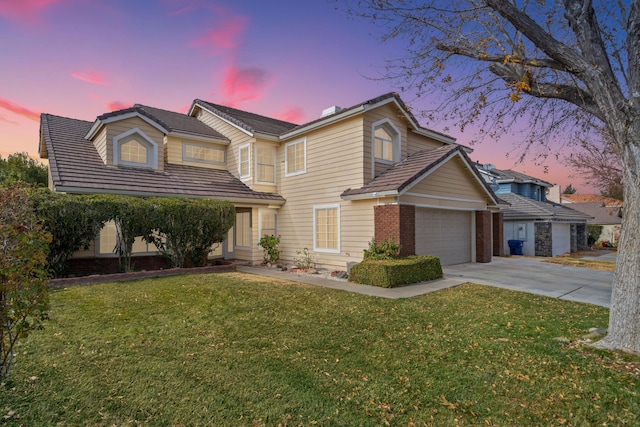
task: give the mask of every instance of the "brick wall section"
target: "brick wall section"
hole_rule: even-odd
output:
[[[535,256],[552,257],[552,226],[551,222],[534,222],[535,246]]]
[[[491,262],[492,254],[492,236],[493,232],[492,227],[492,215],[490,211],[475,211],[476,231],[476,262],[481,263],[486,263]]]
[[[493,256],[504,256],[504,213],[500,212],[492,212],[493,242]]]
[[[375,228],[374,237],[377,242],[394,239],[393,240],[401,245],[400,252],[401,257],[415,254],[415,206],[411,205],[406,205],[394,204],[392,205],[382,205],[374,206],[374,214]]]

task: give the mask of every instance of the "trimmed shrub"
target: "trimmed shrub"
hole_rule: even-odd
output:
[[[349,274],[349,281],[362,284],[377,286],[388,288],[397,287],[402,285],[437,279],[443,277],[442,267],[439,258],[432,256],[409,256],[411,257],[391,260],[366,260],[352,267]]]

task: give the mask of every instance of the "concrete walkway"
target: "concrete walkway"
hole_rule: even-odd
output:
[[[443,267],[445,278],[428,282],[419,283],[391,289],[357,284],[310,275],[278,271],[256,267],[238,266],[237,270],[241,272],[279,278],[319,286],[367,295],[393,299],[410,298],[469,282],[548,296],[558,298],[609,307],[610,302],[613,273],[578,267],[565,266],[544,262],[544,258],[522,257],[512,257],[506,258],[494,257],[493,262],[485,264],[473,263]]]

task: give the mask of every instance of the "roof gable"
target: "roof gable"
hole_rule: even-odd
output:
[[[347,189],[340,196],[345,199],[369,198],[387,196],[399,196],[408,191],[414,186],[431,174],[444,164],[455,158],[459,158],[472,173],[475,182],[495,205],[499,205],[499,201],[493,192],[482,178],[473,164],[464,151],[463,147],[458,145],[446,145],[436,149],[424,150],[415,153],[390,168],[359,189]]]
[[[98,117],[85,136],[86,139],[92,139],[103,125],[114,122],[128,119],[134,117],[138,117],[163,133],[172,135],[210,139],[216,140],[218,142],[228,142],[228,139],[218,132],[204,124],[194,117],[179,113],[138,104],[133,105],[135,106],[129,108],[106,113]]]

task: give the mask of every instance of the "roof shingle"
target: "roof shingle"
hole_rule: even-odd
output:
[[[55,187],[79,193],[101,192],[129,194],[144,196],[158,195],[212,198],[217,199],[231,199],[264,200],[278,202],[285,201],[280,195],[272,193],[262,193],[254,191],[226,170],[222,170],[167,163],[162,173],[151,169],[105,165],[92,143],[84,138],[91,127],[91,122],[44,114],[41,117],[43,135],[47,148],[52,179]]]
[[[592,217],[586,214],[556,203],[538,201],[512,193],[506,194],[500,194],[500,198],[508,202],[511,206],[502,210],[505,220],[513,219],[542,220],[571,220],[586,221]]]

